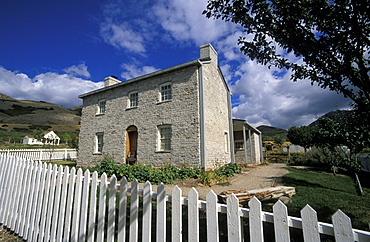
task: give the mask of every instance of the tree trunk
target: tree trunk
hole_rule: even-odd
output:
[[[352,178],[354,182],[357,195],[362,196],[366,195],[365,194],[362,188],[360,180],[358,176],[357,172],[355,172],[352,177]]]

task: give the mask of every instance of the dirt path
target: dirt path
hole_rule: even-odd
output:
[[[176,185],[180,187],[182,191],[182,196],[186,197],[191,188],[195,187],[199,195],[199,199],[204,200],[209,191],[212,190],[217,194],[221,193],[222,191],[229,190],[250,190],[281,185],[281,177],[289,172],[286,168],[286,164],[280,163],[272,163],[267,165],[260,165],[244,168],[242,174],[237,174],[233,177],[229,178],[229,182],[230,184],[226,186],[222,185],[215,185],[211,187],[206,186],[206,187],[199,186],[197,181],[193,179],[183,181],[179,181],[172,185],[166,185],[166,193],[171,194],[174,186]],[[153,190],[156,190],[156,186],[153,186]]]

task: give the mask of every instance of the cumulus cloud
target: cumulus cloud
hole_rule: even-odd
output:
[[[90,74],[87,69],[87,66],[83,63],[84,64],[74,65],[63,70],[66,72],[66,73],[74,76],[78,76],[83,77],[90,78],[91,75]]]
[[[247,61],[239,66],[239,71],[234,74],[240,78],[231,87],[232,92],[238,98],[239,105],[233,107],[233,116],[237,118],[245,119],[256,126],[264,124],[282,128],[288,128],[294,125],[298,126],[307,125],[316,119],[317,117],[335,109],[348,108],[349,100],[338,94],[329,90],[323,89],[316,85],[311,86],[309,79],[296,82],[289,81],[290,73],[286,72],[280,76],[275,76],[279,70],[273,68],[269,69],[265,66],[259,65],[250,60],[245,60]]]
[[[11,97],[24,100],[45,101],[61,105],[65,107],[72,107],[81,105],[82,101],[78,97],[78,95],[103,87],[103,83],[101,82],[97,83],[74,76],[75,72],[72,71],[72,74],[61,74],[50,72],[39,74],[32,78],[23,73],[19,73],[8,70],[0,66],[0,85],[2,88],[2,93]],[[66,70],[73,70],[74,68],[69,67],[72,69],[66,68]]]
[[[101,30],[101,34],[106,42],[119,49],[120,48],[128,50],[134,52],[141,53],[145,52],[144,41],[143,37],[137,32],[130,28],[130,26],[126,23],[122,23],[118,25],[113,23],[107,22],[102,25]]]
[[[163,29],[169,32],[174,39],[179,41],[190,40],[194,41],[198,45],[199,45],[214,41],[233,30],[236,26],[229,23],[226,23],[220,20],[207,19],[202,13],[206,6],[208,1],[204,0],[174,1],[163,0],[157,2],[153,8],[153,12]]]
[[[127,79],[131,79],[137,77],[154,72],[160,69],[158,69],[152,66],[146,66],[138,67],[138,65],[132,64],[122,64],[122,67],[125,71],[121,73],[121,77]]]

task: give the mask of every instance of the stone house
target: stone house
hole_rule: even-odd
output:
[[[79,96],[83,101],[78,158],[76,163],[80,166],[91,166],[102,157],[104,153],[114,155],[116,161],[122,163],[133,163],[137,162],[158,166],[169,163],[181,166],[201,167],[211,169],[223,164],[234,161],[233,122],[232,124],[230,91],[218,65],[218,56],[212,45],[207,44],[200,47],[200,58],[195,60],[122,82],[113,76],[105,78],[105,87]]]

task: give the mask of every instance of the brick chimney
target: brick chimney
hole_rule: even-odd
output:
[[[207,43],[209,44],[207,44],[200,46],[200,60],[203,61],[210,61],[217,65],[218,65],[218,55],[217,53],[211,44]]]
[[[117,83],[121,83],[120,82],[116,76],[108,76],[110,77],[106,77],[104,80],[104,87],[106,87],[117,84]]]

